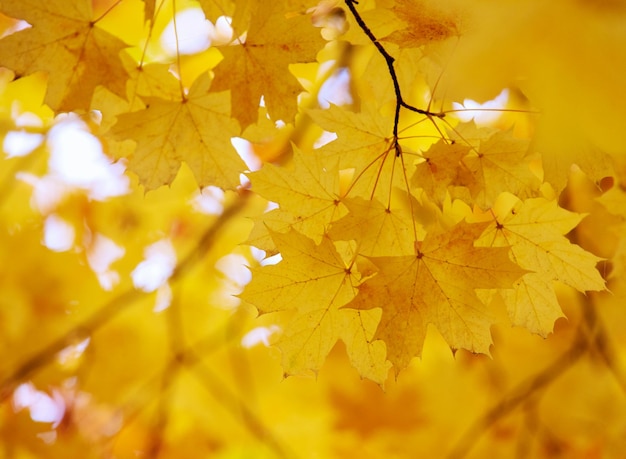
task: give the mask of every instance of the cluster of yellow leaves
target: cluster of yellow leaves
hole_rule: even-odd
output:
[[[40,381],[61,380],[78,365],[80,385],[67,378],[50,392],[74,410],[73,429],[82,415],[87,425],[75,450],[97,443],[110,456],[140,449],[148,454],[179,455],[188,439],[210,439],[206,451],[219,450],[225,438],[245,432],[251,445],[265,444],[267,457],[291,456],[231,388],[247,393],[244,350],[227,346],[261,323],[281,353],[284,375],[316,373],[340,359],[332,352],[340,342],[357,374],[380,385],[389,384],[388,372],[416,371],[412,360],[430,346],[441,359],[427,370],[455,373],[440,352],[445,348],[494,355],[492,331],[510,323],[545,338],[564,314],[559,299],[565,285],[582,293],[607,290],[597,265],[612,257],[615,279],[623,272],[624,242],[619,234],[595,246],[583,232],[586,206],[568,202],[562,191],[579,168],[598,186],[602,178],[612,176],[617,184],[600,200],[618,219],[624,217],[620,149],[625,144],[619,131],[612,140],[603,138],[622,116],[600,117],[606,103],[590,103],[580,122],[555,101],[553,76],[549,88],[537,82],[545,72],[532,58],[551,59],[550,51],[494,50],[482,27],[493,27],[517,6],[497,6],[488,1],[471,11],[459,1],[351,0],[228,1],[0,0],[0,12],[6,16],[6,34],[0,41],[0,65],[6,94],[35,79],[46,108],[38,108],[42,126],[21,126],[10,111],[26,111],[3,103],[3,130],[36,134],[49,141],[51,130],[71,111],[132,176],[131,195],[102,202],[80,189],[47,210],[3,215],[11,244],[3,247],[2,260],[19,258],[17,247],[26,245],[41,262],[41,276],[26,263],[2,283],[20,285],[30,276],[46,280],[33,289],[11,288],[1,315],[7,324],[0,341],[13,349],[0,394],[7,398],[22,383],[70,348],[79,355],[72,364],[51,365]],[[187,275],[192,254],[202,259],[202,272],[195,271],[172,294],[165,282],[153,297],[143,298],[130,278],[152,242],[169,239],[179,260],[167,277],[172,285]],[[214,27],[227,16],[227,32],[213,33],[205,50],[187,54],[162,50],[157,37],[170,21],[177,35],[177,13],[185,9],[201,11]],[[71,286],[67,283],[80,264],[89,265],[99,236],[125,242],[126,252],[117,266],[124,278],[114,292],[102,292],[96,305],[89,300],[103,274],[83,270]],[[245,306],[219,309],[227,294],[218,292],[216,261],[236,251],[251,266],[252,280],[238,297],[264,316],[256,320]],[[390,451],[367,417],[353,419],[344,412],[371,396],[368,388],[354,396],[344,387],[330,387],[330,397],[340,414],[335,425],[363,435],[378,434],[371,458]],[[619,365],[600,341],[610,334],[594,326],[595,316],[569,314],[587,340],[574,336],[572,348],[556,346],[574,361],[587,351],[599,353],[620,382]],[[513,94],[498,121],[484,127],[479,119],[461,122],[450,99],[491,98],[504,86]],[[24,230],[24,222],[52,216],[74,222],[75,253],[52,254],[39,243],[44,222]],[[208,217],[189,209],[196,188],[226,190],[228,210]],[[581,77],[561,95],[569,101],[580,87],[585,98],[608,99],[601,82],[592,88],[568,56],[558,74]],[[612,51],[624,32],[601,11],[593,11],[590,28]],[[123,406],[127,420],[141,412],[138,406],[154,397],[155,429],[146,418],[108,442],[121,428],[114,407]],[[527,37],[546,7],[530,2],[510,29]],[[244,422],[220,425],[220,415],[194,406],[239,410]],[[45,161],[30,152],[34,167],[14,160],[15,171],[47,172]],[[215,367],[239,364],[223,383],[205,360],[215,351]],[[523,62],[499,73],[498,56],[502,53],[525,56]],[[22,182],[9,203],[23,207],[32,193]],[[359,443],[352,436],[328,448],[340,456]],[[89,368],[81,367],[78,346],[87,341],[91,354]],[[526,394],[509,380],[494,388],[501,394]],[[577,25],[589,6],[563,6]],[[388,423],[415,433],[420,417]],[[212,427],[203,429],[175,413],[187,410]],[[29,339],[42,317],[46,345]],[[325,87],[343,74],[351,81],[335,93]],[[170,294],[165,320],[150,309]],[[419,405],[402,387],[397,407]],[[72,327],[62,319],[70,304],[89,305],[73,312]],[[132,361],[115,362],[129,345],[137,351]],[[513,331],[502,354],[512,355],[518,340]],[[250,248],[235,247],[244,241],[269,257],[259,262]],[[485,49],[492,53],[486,70],[476,63]],[[175,420],[168,439],[160,438],[169,415]],[[259,167],[244,162],[245,150],[263,161]],[[19,436],[26,420],[2,432]],[[556,364],[544,373],[555,378],[564,370]],[[465,367],[474,386],[482,379]],[[199,390],[194,378],[210,389],[208,395]],[[626,69],[621,53],[613,62]],[[462,451],[468,440],[456,434]],[[249,214],[253,223],[234,216]],[[41,444],[31,453],[45,454]]]
[[[484,292],[501,292],[514,323],[546,336],[561,313],[553,294],[552,281],[562,281],[582,291],[604,289],[604,283],[593,265],[599,260],[562,238],[579,220],[558,225],[565,218],[553,199],[536,211],[537,200],[526,201],[521,212],[500,221],[496,200],[505,192],[523,200],[543,196],[541,157],[511,130],[477,128],[473,122],[456,125],[426,111],[426,127],[405,123],[397,108],[406,97],[399,92],[389,105],[386,86],[371,86],[381,102],[363,99],[357,112],[345,106],[306,110],[302,115],[337,137],[323,146],[295,150],[285,165],[266,164],[258,171],[247,174],[254,192],[279,206],[258,218],[249,243],[284,258],[279,265],[253,269],[255,278],[243,297],[262,312],[293,311],[280,342],[286,374],[319,369],[338,338],[349,344],[348,351],[361,374],[383,384],[389,360],[399,371],[420,353],[428,324],[434,324],[452,348],[489,354],[492,296]],[[128,164],[148,190],[173,182],[182,161],[192,169],[198,185],[235,189],[246,167],[230,142],[257,119],[262,96],[270,119],[294,122],[301,87],[288,66],[315,60],[325,43],[306,11],[315,11],[313,2],[202,3],[212,19],[218,9],[233,10],[232,43],[219,49],[224,59],[201,70],[189,88],[161,65],[140,61],[127,73],[120,53],[127,45],[99,25],[118,4],[96,15],[88,1],[65,8],[60,2],[2,3],[2,12],[32,25],[5,38],[0,63],[21,76],[43,71],[49,76],[45,102],[54,110],[101,109],[103,119],[115,119],[111,128],[102,132],[114,151],[126,152],[119,144],[130,138],[134,143]],[[417,51],[404,57],[385,77],[403,91],[402,69],[427,56],[431,47],[461,31],[457,16],[426,4],[422,13],[408,2],[382,3],[362,14],[348,11],[352,35],[381,38],[383,43]],[[483,210],[493,209],[492,227],[462,222],[473,215],[469,207],[449,206],[455,200]],[[413,137],[434,131],[442,138],[416,142]],[[385,55],[373,54],[368,65],[383,65]],[[385,114],[396,103],[396,119]],[[96,87],[109,91],[95,98]],[[411,18],[420,17],[417,33]],[[146,13],[152,13],[155,6],[146,4]],[[364,321],[363,310],[374,313]],[[185,71],[178,56],[178,72]]]

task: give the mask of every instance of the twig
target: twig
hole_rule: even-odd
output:
[[[405,102],[402,96],[398,78],[394,66],[395,60],[378,40],[369,28],[357,10],[355,5],[359,2],[355,0],[344,0],[347,6],[359,26],[374,45],[385,60],[391,78],[393,83],[396,100],[394,116],[393,136],[394,140],[393,145],[395,149],[397,157],[401,156],[402,151],[398,143],[398,129],[401,107],[426,116],[430,118],[434,117],[441,118],[445,117],[445,112],[432,112],[428,110],[420,109]]]

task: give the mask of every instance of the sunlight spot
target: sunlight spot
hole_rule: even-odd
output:
[[[110,197],[123,195],[129,192],[129,180],[124,174],[125,166],[119,162],[112,163],[110,159],[104,155],[100,141],[90,133],[86,124],[74,114],[57,116],[57,123],[49,132],[48,144],[51,154],[49,162],[50,174],[59,180],[74,188],[85,190],[90,198],[101,201]]]
[[[261,261],[265,258],[266,254],[267,253],[263,250],[253,246],[250,246],[250,250],[252,257],[256,260],[260,262]]]
[[[169,239],[163,239],[145,248],[144,252],[145,260],[139,263],[131,274],[135,288],[139,289],[146,292],[153,292],[167,281],[172,274],[176,264],[176,253]]]
[[[28,382],[17,387],[13,393],[13,406],[15,413],[28,407],[31,419],[36,422],[48,423],[52,423],[52,427],[55,428],[59,425],[65,415],[66,407],[65,402],[61,394],[57,391],[53,390],[51,395],[36,389],[32,382]]]
[[[271,211],[279,208],[279,207],[278,203],[272,201],[268,201],[267,205],[264,211],[264,213],[267,213]]]
[[[14,101],[11,107],[11,116],[17,128],[18,127],[44,127],[44,122],[41,117],[34,113],[30,112],[24,112],[20,113],[21,109],[19,101]]]
[[[231,138],[231,142],[233,146],[241,158],[246,164],[249,170],[254,171],[260,169],[262,165],[262,161],[256,156],[253,150],[251,143],[245,139],[237,137]]]
[[[234,32],[231,25],[232,21],[232,18],[225,16],[220,16],[216,21],[213,29],[210,35],[211,44],[214,46],[219,46],[226,45],[232,41]],[[246,37],[243,37],[244,42]]]
[[[79,359],[82,355],[91,341],[89,337],[75,344],[69,346],[60,351],[57,355],[57,358],[60,364],[67,366],[71,365]]]
[[[350,91],[350,73],[348,69],[343,67],[336,70],[322,85],[318,94],[318,102],[321,108],[325,109],[330,107],[330,104],[341,105],[351,104],[353,101]]]
[[[4,38],[4,37],[15,33],[22,30],[32,27],[29,23],[23,20],[14,20],[15,22],[5,29],[0,34],[0,38]]]
[[[191,205],[195,211],[209,215],[220,215],[223,211],[224,191],[218,187],[212,186],[206,186],[201,191],[197,191],[191,201]]]
[[[160,43],[165,52],[172,56],[176,56],[178,51],[181,55],[198,53],[208,49],[211,45],[211,38],[215,33],[213,24],[207,20],[202,10],[198,7],[187,9],[176,14],[176,30],[175,32],[174,21],[170,21],[161,34]]]
[[[57,438],[57,434],[56,430],[52,430],[52,431],[37,433],[37,437],[41,439],[44,443],[49,444],[54,444]]]
[[[33,174],[24,172],[18,172],[15,177],[33,187],[33,194],[31,198],[31,206],[39,210],[41,214],[48,214],[56,208],[65,195],[71,191],[70,187],[50,176],[39,177]]]
[[[129,179],[124,175],[125,167],[123,162],[112,162],[103,152],[101,142],[90,133],[87,125],[75,114],[61,114],[55,119],[55,124],[48,133],[47,145],[50,153],[48,164],[48,173],[41,177],[29,173],[19,172],[15,177],[34,187],[31,205],[45,215],[51,213],[68,194],[77,190],[83,191],[90,199],[102,201],[108,198],[123,195],[129,192]]]
[[[61,252],[69,250],[73,247],[75,236],[75,231],[73,225],[53,213],[46,218],[44,226],[44,238],[43,245],[52,251]]]
[[[268,327],[261,326],[253,329],[243,336],[241,341],[241,345],[245,348],[250,348],[259,344],[263,344],[264,346],[269,347],[269,339],[271,335],[281,330],[277,325],[271,325]]]
[[[25,156],[41,145],[44,139],[43,134],[34,133],[30,133],[22,131],[9,131],[6,135],[3,142],[3,148],[8,158]]]
[[[103,289],[109,291],[119,282],[119,273],[110,269],[110,265],[115,261],[121,258],[125,253],[125,249],[117,244],[112,240],[101,234],[97,233],[87,248],[87,259],[90,267],[96,273],[99,282]]]
[[[278,264],[282,259],[282,255],[279,253],[277,254],[269,257],[262,260],[260,263],[261,266],[265,266]]]
[[[242,287],[249,283],[251,279],[251,275],[249,270],[245,268],[248,261],[243,255],[237,254],[228,254],[218,260],[215,265],[215,268],[222,273],[236,284]]]
[[[158,287],[157,291],[156,300],[155,304],[153,308],[153,312],[157,313],[163,311],[169,307],[173,298],[173,294],[169,283],[166,282]]]
[[[459,112],[455,112],[455,114],[462,122],[470,122],[473,118],[477,125],[483,125],[492,123],[498,119],[501,115],[501,112],[497,111],[480,111],[483,110],[499,110],[504,109],[509,97],[509,89],[503,89],[501,93],[493,99],[482,104],[470,99],[465,99],[462,104],[453,101],[453,108],[456,110],[464,110]]]
[[[337,139],[337,134],[333,132],[325,131],[323,131],[319,138],[314,142],[313,148],[316,149],[320,148],[329,143]]]
[[[215,269],[222,273],[225,277],[223,280],[221,287],[212,301],[227,309],[232,309],[237,307],[241,301],[236,295],[240,294],[245,286],[251,281],[251,273],[247,267],[248,261],[243,255],[237,254],[228,254],[218,260],[215,265]]]

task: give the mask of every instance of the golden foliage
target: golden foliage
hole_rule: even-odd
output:
[[[621,457],[626,447],[626,342],[623,331],[626,196],[624,189],[625,114],[622,83],[625,10],[619,2],[484,2],[380,0],[158,0],[0,0],[0,130],[4,151],[0,185],[0,343],[2,347],[0,374],[0,457],[126,458],[135,457]]]

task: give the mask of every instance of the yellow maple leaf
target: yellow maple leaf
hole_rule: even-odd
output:
[[[200,5],[204,12],[206,16],[206,18],[215,23],[220,16],[226,16],[231,17],[235,6],[233,1],[229,0],[199,0]]]
[[[390,9],[396,16],[399,24],[395,31],[385,38],[385,41],[390,41],[406,48],[422,46],[433,42],[440,41],[459,34],[459,28],[458,24],[460,13],[452,10],[448,5],[443,6],[431,0],[395,0],[395,4]]]
[[[127,46],[121,40],[98,27],[97,23],[100,18],[94,18],[90,2],[69,2],[62,0],[25,0],[17,2],[7,0],[0,2],[0,12],[29,22],[32,26],[2,39],[0,46],[0,65],[14,70],[18,76],[28,75],[41,70],[49,75],[45,101],[54,111],[67,111],[81,109],[88,109],[95,88],[101,85],[124,98],[127,76],[119,56],[120,51]]]
[[[333,223],[328,235],[335,240],[355,240],[360,254],[366,256],[399,256],[414,253],[415,242],[417,237],[423,237],[423,228],[418,228],[410,209],[406,204],[398,200],[393,200],[393,204],[389,209],[377,200],[367,200],[360,198],[353,198],[342,201],[350,212],[339,220]]]
[[[171,101],[155,98],[146,98],[147,109],[121,115],[112,130],[113,136],[119,139],[134,139],[137,143],[136,150],[130,158],[129,166],[140,178],[146,189],[153,189],[172,182],[183,160],[188,164],[200,186],[212,185],[233,189],[239,184],[239,174],[247,168],[230,143],[230,138],[239,134],[239,129],[236,121],[230,118],[230,105],[228,92],[215,93],[209,92],[210,78],[207,74],[202,74],[194,83],[184,99],[177,101]]]
[[[471,173],[472,179],[469,183],[461,183],[469,188],[475,203],[484,208],[491,207],[501,192],[509,192],[523,199],[530,196],[539,189],[541,183],[539,179],[531,170],[529,165],[534,156],[529,151],[529,140],[513,138],[512,131],[497,131],[485,128],[477,129],[473,122],[457,125],[452,136],[458,141],[470,144],[473,150],[462,161]]]
[[[398,371],[404,369],[413,357],[420,356],[428,324],[433,324],[452,348],[488,354],[491,342],[490,327],[493,322],[492,314],[487,306],[476,295],[475,289],[509,288],[525,271],[511,262],[508,255],[509,249],[504,247],[492,248],[474,247],[474,240],[486,229],[486,224],[468,224],[463,222],[454,226],[451,230],[428,233],[417,255],[396,257],[378,257],[370,259],[380,269],[376,275],[359,286],[359,293],[346,307],[359,309],[382,308],[382,317],[375,338],[385,342],[387,349],[387,357]]]
[[[411,184],[424,190],[428,196],[441,206],[448,192],[448,188],[454,184],[461,184],[466,182],[461,176],[465,177],[469,172],[465,166],[461,163],[462,158],[466,156],[470,151],[470,147],[459,142],[452,144],[440,140],[429,148],[422,156],[426,161],[418,164],[411,179]],[[454,196],[457,193],[450,193]]]
[[[253,190],[268,200],[280,203],[280,209],[273,212],[271,216],[264,215],[257,226],[283,232],[290,228],[294,229],[319,243],[331,222],[345,215],[345,209],[339,199],[339,176],[335,159],[313,154],[304,154],[294,147],[293,167],[279,167],[266,163],[261,170],[248,174],[251,181]]]
[[[302,91],[302,87],[288,69],[290,64],[314,61],[317,53],[325,43],[318,30],[313,27],[310,20],[307,16],[300,15],[287,18],[277,3],[258,2],[253,9],[251,23],[244,40],[238,38],[229,46],[221,48],[224,59],[215,70],[215,78],[213,89],[217,91],[231,89],[233,114],[245,127],[255,122],[261,96],[263,96],[269,115],[274,119],[280,119],[286,122],[292,121],[297,111],[297,96]]]
[[[406,167],[403,156],[397,156],[393,136],[393,118],[382,114],[375,104],[367,104],[362,107],[362,112],[356,113],[344,108],[332,105],[326,110],[311,110],[307,112],[316,123],[326,130],[337,133],[336,139],[317,150],[318,154],[338,158],[339,169],[353,169],[353,179],[345,195],[351,197],[362,197],[368,199],[376,197],[382,202],[389,202],[394,188],[407,189]]]
[[[347,264],[329,239],[324,238],[319,246],[314,241],[292,230],[285,234],[274,232],[269,232],[282,256],[280,264],[265,266],[253,270],[253,280],[246,288],[241,297],[258,308],[261,313],[287,311],[293,313],[277,345],[283,353],[283,369],[287,375],[319,370],[338,338],[344,341],[352,361],[361,374],[382,384],[388,371],[383,342],[371,342],[378,320],[376,313],[363,315],[361,311],[340,308],[354,298],[360,275],[353,266]]]
[[[555,320],[563,316],[554,291],[553,281],[562,282],[582,292],[590,290],[599,291],[605,289],[605,283],[595,266],[601,259],[569,241],[564,235],[578,225],[584,216],[558,207],[557,202],[541,198],[536,198],[517,203],[513,208],[504,210],[476,243],[484,246],[497,247],[510,246],[513,260],[521,267],[531,272],[516,281],[514,290],[504,291],[503,296],[511,319],[514,325],[522,326],[545,337],[552,330]]]
[[[338,165],[340,169],[355,168],[356,176],[388,149],[393,126],[393,119],[388,116],[382,116],[374,104],[365,104],[359,113],[334,105],[325,110],[311,110],[307,112],[317,124],[326,130],[337,134],[337,139],[319,149],[320,153],[330,156],[336,156],[339,161]]]

